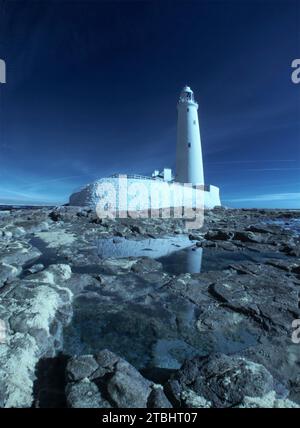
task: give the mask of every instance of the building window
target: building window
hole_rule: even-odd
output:
[[[191,143],[188,143],[188,147],[190,148],[191,147]]]
[[[193,120],[193,124],[196,125],[196,120]]]
[[[187,108],[187,112],[189,112],[189,108]]]

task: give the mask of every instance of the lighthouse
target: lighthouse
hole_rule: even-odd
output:
[[[193,92],[189,86],[185,86],[181,92],[177,106],[178,113],[177,132],[176,166],[176,182],[185,183],[190,183],[194,185],[204,185],[204,180],[202,152],[198,116],[198,105],[194,98]]]
[[[177,107],[178,111],[176,165],[175,182],[170,168],[166,168],[162,171],[155,169],[151,177],[138,174],[130,174],[126,175],[116,173],[108,177],[103,177],[75,191],[70,195],[69,202],[70,206],[88,206],[96,209],[102,206],[101,213],[105,211],[107,206],[112,207],[112,214],[119,212],[123,214],[127,212],[124,201],[129,201],[130,207],[126,206],[130,212],[139,211],[143,213],[158,212],[162,209],[179,208],[173,211],[179,213],[184,208],[197,207],[199,193],[205,209],[210,209],[221,205],[219,188],[208,183],[204,186],[203,163],[198,117],[198,105],[194,98],[193,91],[186,85],[180,95]],[[137,203],[134,208],[131,203]],[[188,189],[193,189],[189,194]],[[122,203],[120,208],[120,200]]]

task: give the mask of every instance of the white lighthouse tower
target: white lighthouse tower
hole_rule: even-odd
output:
[[[204,185],[204,179],[202,153],[201,143],[197,109],[198,111],[198,105],[194,98],[193,92],[189,86],[185,86],[181,92],[177,106],[178,112],[177,135],[176,166],[176,181],[182,183],[191,183],[194,185]]]

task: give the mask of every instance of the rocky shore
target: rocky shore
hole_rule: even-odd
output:
[[[183,407],[296,407],[300,405],[300,345],[292,340],[294,319],[300,319],[300,212],[279,210],[215,209],[206,213],[204,226],[200,230],[186,231],[182,219],[132,219],[100,220],[91,209],[67,207],[18,209],[7,207],[0,214],[0,407],[139,407],[160,408]]]

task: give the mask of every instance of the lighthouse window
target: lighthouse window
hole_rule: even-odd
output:
[[[187,108],[187,112],[189,112],[189,108]]]
[[[191,143],[188,143],[188,147],[190,148],[191,147]]]
[[[194,119],[193,124],[196,125],[196,121]]]

